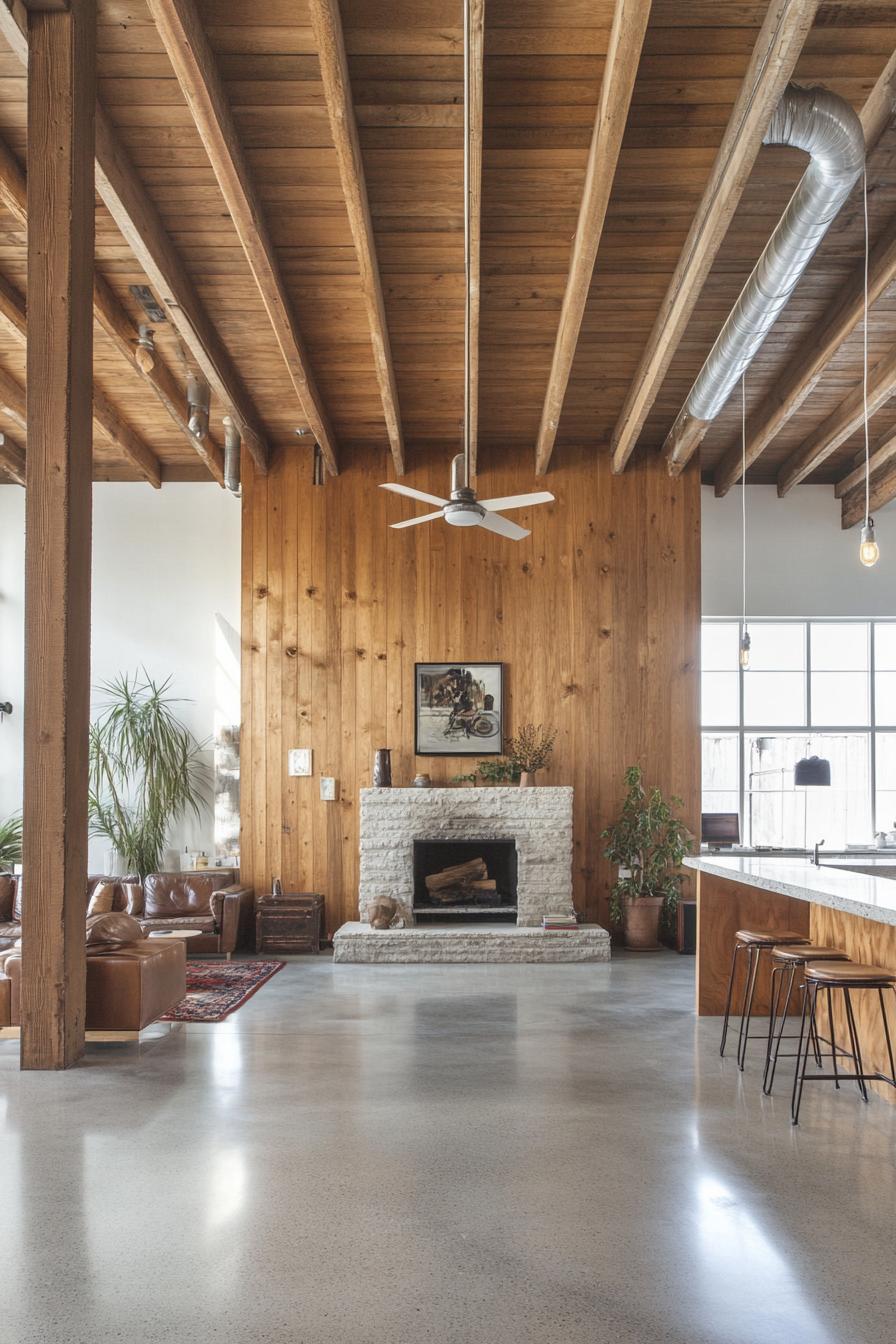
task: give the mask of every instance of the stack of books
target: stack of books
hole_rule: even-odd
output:
[[[543,916],[542,926],[544,930],[574,930],[578,928],[578,922],[574,910],[566,913],[548,913]]]

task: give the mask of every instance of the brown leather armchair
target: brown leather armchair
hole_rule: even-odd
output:
[[[190,954],[208,952],[222,954],[229,959],[238,946],[248,942],[251,935],[254,911],[254,890],[238,881],[235,869],[215,869],[207,872],[181,873],[155,873],[147,875],[142,888],[142,908],[131,911],[140,922],[144,933],[182,929],[196,930],[201,935],[190,940]]]

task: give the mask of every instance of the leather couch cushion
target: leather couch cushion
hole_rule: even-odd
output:
[[[13,921],[21,923],[22,917],[22,894],[23,882],[21,876],[16,879],[16,885],[13,905],[12,916]]]
[[[179,916],[171,918],[146,918],[145,916],[140,918],[140,924],[144,932],[159,930],[170,930],[176,928],[185,928],[196,929],[200,931],[214,933],[216,929],[215,919],[211,916]]]
[[[125,909],[128,914],[137,917],[143,913],[144,901],[142,884],[138,881],[127,881],[123,880],[122,885],[125,897]]]
[[[121,911],[111,911],[92,915],[87,917],[86,940],[88,949],[101,946],[118,946],[142,940],[143,934],[140,924],[132,917]]]
[[[21,937],[21,924],[14,921],[5,921],[0,924],[0,938],[15,939]]]
[[[147,876],[144,883],[144,915],[147,919],[162,918],[175,918],[186,915],[208,916],[210,912],[212,893],[220,888],[229,884],[230,873],[228,869],[213,873],[198,874],[155,873]]]
[[[88,917],[99,914],[112,913],[116,884],[111,881],[103,881],[96,884],[89,898],[87,910]]]
[[[17,885],[16,879],[12,874],[0,873],[0,922],[9,922],[12,918],[14,904]]]

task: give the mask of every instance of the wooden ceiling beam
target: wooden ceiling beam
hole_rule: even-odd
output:
[[[782,497],[814,471],[862,425],[864,415],[863,390],[861,382],[812,432],[799,447],[784,463],[779,471],[777,483],[778,494]],[[868,373],[868,416],[873,415],[896,391],[896,346]]]
[[[896,457],[896,432],[889,435],[869,456],[868,470],[873,474]],[[842,498],[857,486],[864,483],[866,471],[863,452],[861,461],[846,475],[835,484],[835,494],[836,498]]]
[[[479,389],[480,351],[481,273],[482,191],[482,171],[484,116],[484,64],[485,0],[470,0],[469,34],[470,47],[469,100],[468,182],[469,202],[469,269],[470,299],[469,332],[469,467],[471,480],[475,481],[478,470]]]
[[[189,429],[186,416],[186,393],[157,355],[153,368],[147,372],[137,363],[134,326],[129,316],[102,275],[94,271],[94,317],[135,372],[148,384],[218,483],[223,485],[223,452],[210,434],[204,442],[196,439]],[[14,216],[23,229],[27,230],[27,189],[24,171],[4,141],[0,137],[0,201]],[[0,318],[8,328],[24,339],[26,332],[25,304],[20,295],[0,275]]]
[[[376,374],[388,437],[396,474],[401,477],[405,470],[404,447],[397,388],[364,169],[359,140],[338,0],[310,0],[310,17],[318,52],[325,101],[337,157],[341,185],[358,262],[372,344]],[[480,40],[479,86],[481,107],[481,44]],[[481,15],[483,0],[473,0]],[[481,112],[479,120],[481,147]]]
[[[307,424],[320,447],[331,475],[338,473],[335,438],[296,319],[264,217],[264,211],[243,152],[234,118],[214,57],[193,0],[148,0],[148,7],[186,99],[260,293]]]
[[[0,431],[0,468],[18,484],[24,487],[26,482],[26,463],[24,451],[17,443]]]
[[[611,439],[612,471],[618,474],[625,469],[687,326],[735,212],[757,156],[770,119],[790,79],[814,19],[819,0],[771,0],[708,181]]]
[[[869,499],[869,513],[872,515],[896,498],[896,461],[891,459],[882,473],[871,480],[871,487]],[[865,502],[864,475],[861,483],[842,498],[841,527],[846,530],[865,520]]]
[[[650,11],[650,0],[617,0],[591,140],[585,180],[553,356],[536,445],[536,475],[545,475],[551,460],[585,310],[624,133]]]
[[[177,252],[100,102],[97,100],[95,136],[96,150],[96,188],[184,343],[220,401],[237,422],[245,444],[260,471],[267,471],[268,447],[254,405]],[[0,33],[22,65],[28,66],[28,44],[24,8],[20,0],[0,0]]]
[[[758,412],[747,418],[745,458],[747,469],[757,460],[814,389],[830,360],[862,319],[864,303],[864,263],[863,259],[833,298],[814,329],[812,339],[799,347],[762,401]],[[872,153],[893,117],[896,100],[896,56],[894,52],[860,112],[866,147],[866,158]],[[896,219],[894,215],[869,257],[868,300],[872,305],[896,277]],[[715,494],[721,498],[740,480],[743,462],[742,447],[739,441],[732,445],[719,462],[714,475]],[[884,170],[889,175],[889,162]]]

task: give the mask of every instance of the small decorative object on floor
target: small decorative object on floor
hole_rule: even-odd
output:
[[[641,766],[630,766],[624,775],[628,790],[619,818],[600,835],[608,843],[603,855],[619,867],[618,877],[611,893],[610,908],[614,922],[623,923],[626,948],[649,951],[659,949],[658,933],[660,914],[672,915],[677,907],[683,875],[679,870],[685,855],[691,851],[692,835],[672,811],[684,804],[675,796],[667,803],[658,787],[645,790]]]
[[[371,908],[371,929],[390,929],[399,909],[398,901],[392,896],[380,896],[379,900],[375,900]]]
[[[577,917],[574,910],[566,913],[547,913],[542,917],[542,928],[547,931],[576,930],[579,926]]]
[[[414,786],[420,788],[427,788],[432,787],[432,783],[431,776],[427,773],[418,773],[415,777],[414,782]]]
[[[221,1022],[240,1007],[286,964],[281,961],[255,961],[231,962],[189,961],[186,967],[186,997],[169,1013],[162,1016],[161,1021],[208,1023]]]
[[[375,750],[373,770],[373,786],[379,788],[388,788],[392,786],[391,754],[391,749],[385,748]]]
[[[508,743],[507,752],[512,764],[519,773],[519,782],[521,787],[527,787],[534,784],[536,771],[547,768],[550,762],[558,730],[549,730],[542,725],[524,724]]]

